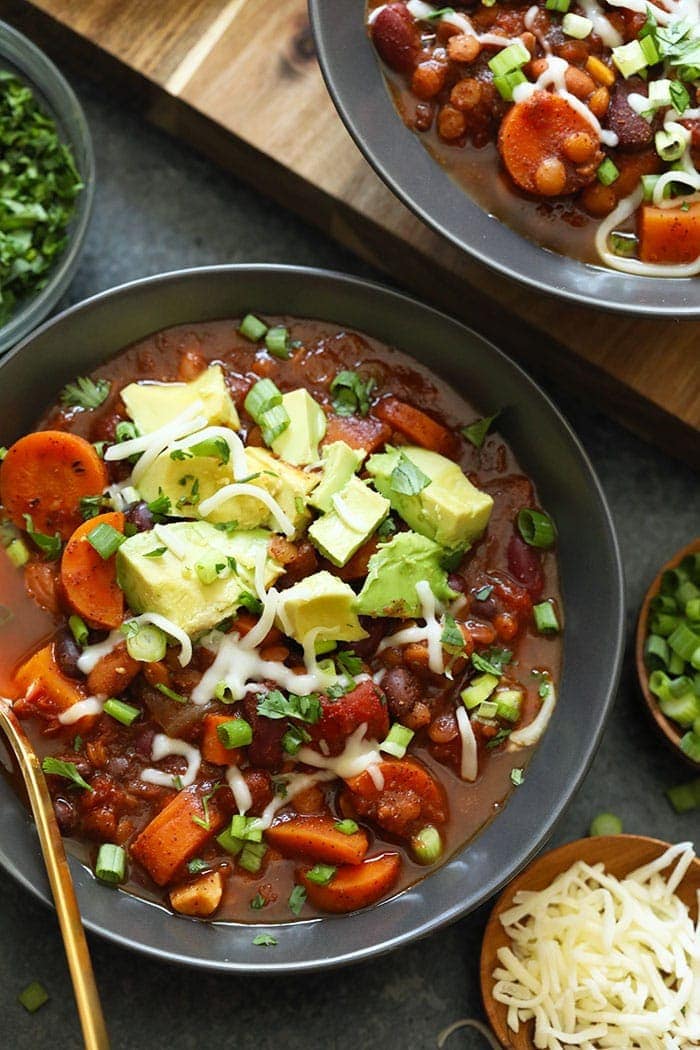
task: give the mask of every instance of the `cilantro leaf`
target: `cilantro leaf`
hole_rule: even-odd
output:
[[[82,789],[94,792],[94,788],[84,780],[74,763],[60,760],[50,756],[43,759],[42,764],[42,769],[44,773],[60,776],[72,782]]]
[[[23,514],[27,533],[35,544],[44,554],[48,560],[57,560],[61,553],[62,543],[60,534],[57,532],[52,536],[36,531],[33,524],[32,516],[28,514]]]
[[[258,934],[252,941],[253,945],[258,946],[263,946],[265,947],[277,945],[277,940],[269,934]]]
[[[147,504],[148,510],[154,515],[168,515],[171,509],[171,501],[169,497],[163,493],[160,487],[158,496]]]
[[[79,502],[80,512],[83,520],[88,520],[100,514],[104,504],[104,497],[102,493],[90,496],[82,497]]]
[[[300,914],[306,900],[306,889],[300,885],[295,885],[288,900],[288,905],[292,913],[296,916]]]
[[[273,690],[262,696],[257,707],[258,714],[271,719],[278,719],[287,717],[294,718],[313,725],[320,720],[322,711],[319,697],[315,694],[303,695],[289,694],[288,699],[278,690]]]
[[[486,650],[482,653],[473,653],[471,658],[474,668],[484,673],[492,674],[500,677],[502,674],[506,665],[512,660],[512,652],[507,649],[501,649],[494,647]]]
[[[351,677],[355,677],[362,672],[362,660],[351,650],[344,650],[338,652],[336,656],[337,661],[343,671]]]
[[[399,494],[410,495],[415,495],[431,484],[431,479],[401,451],[399,459],[390,476],[390,484],[393,491]]]
[[[330,386],[330,391],[333,396],[332,400],[333,408],[337,415],[346,416],[358,414],[364,417],[368,414],[370,407],[370,394],[377,384],[373,378],[363,380],[357,372],[345,370],[337,373]]]
[[[463,649],[465,645],[464,637],[453,616],[446,614],[444,618],[442,631],[440,641],[442,646],[451,651],[459,651]]]
[[[63,389],[60,395],[60,400],[65,406],[92,409],[99,407],[108,397],[111,385],[107,380],[101,379],[94,381],[88,377],[78,377],[74,383],[68,383]]]
[[[475,420],[470,424],[462,428],[462,435],[478,449],[482,447],[486,437],[493,423],[500,414],[500,410],[490,416]]]

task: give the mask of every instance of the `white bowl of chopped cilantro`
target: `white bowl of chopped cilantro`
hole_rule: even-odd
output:
[[[6,351],[47,316],[67,288],[75,270],[88,225],[94,191],[94,159],[87,122],[75,94],[54,64],[30,41],[7,24],[0,21],[0,353]]]

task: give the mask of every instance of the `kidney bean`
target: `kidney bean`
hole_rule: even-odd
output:
[[[451,589],[459,593],[464,593],[467,589],[467,583],[464,577],[457,573],[451,573],[448,577],[448,584]]]
[[[534,599],[541,595],[544,585],[544,575],[539,554],[535,549],[527,544],[518,534],[514,532],[507,547],[508,567],[513,576],[523,584]]]
[[[62,674],[72,679],[80,680],[85,677],[79,669],[77,663],[82,651],[69,629],[63,629],[56,638],[54,649],[55,657]]]
[[[126,513],[126,521],[135,526],[138,531],[150,531],[154,525],[154,518],[145,501],[139,501],[129,507]]]
[[[423,692],[419,680],[412,672],[403,667],[397,667],[388,671],[382,680],[381,686],[387,698],[389,709],[392,715],[399,719],[409,714],[418,703],[422,702]]]
[[[628,97],[631,92],[647,94],[646,86],[640,78],[632,78],[627,81],[617,80],[613,88],[604,124],[607,129],[614,132],[619,138],[619,150],[634,152],[643,150],[652,143],[654,132],[654,125],[650,124],[629,105]]]
[[[360,617],[360,622],[364,630],[368,632],[368,637],[353,643],[352,647],[355,653],[362,659],[369,659],[375,652],[385,634],[389,631],[391,626],[389,622],[380,618]]]
[[[156,732],[156,728],[152,727],[146,727],[139,733],[134,742],[134,750],[142,757],[150,760],[152,751],[153,740]]]
[[[57,821],[62,835],[71,835],[75,830],[78,823],[78,815],[73,802],[63,797],[59,796],[54,799],[54,809]]]
[[[420,35],[418,29],[404,3],[392,3],[383,8],[372,24],[371,31],[373,42],[382,59],[395,71],[407,73],[413,69],[420,47]]]

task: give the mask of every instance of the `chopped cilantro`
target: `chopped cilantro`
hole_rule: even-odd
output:
[[[238,600],[239,604],[253,614],[258,615],[262,612],[262,601],[251,593],[246,591],[240,594]]]
[[[159,558],[163,556],[167,551],[167,547],[158,547],[148,552],[144,553],[143,557],[152,558]]]
[[[431,479],[401,451],[398,461],[391,474],[390,483],[392,490],[398,494],[415,495],[431,484]]]
[[[368,414],[370,407],[370,395],[376,384],[375,380],[370,377],[364,381],[357,372],[345,370],[337,373],[330,386],[333,408],[337,415],[346,416],[357,414],[364,416]]]
[[[54,536],[50,536],[35,530],[33,523],[32,516],[28,514],[23,514],[27,533],[35,544],[44,554],[47,560],[57,560],[61,553],[62,542],[60,534],[57,531]]]
[[[482,672],[492,674],[500,677],[502,674],[506,665],[512,660],[512,652],[507,649],[500,649],[495,646],[480,653],[473,653],[471,658],[474,668]]]
[[[269,934],[258,934],[252,941],[253,945],[268,947],[277,945],[277,940]]]
[[[351,650],[344,650],[338,652],[336,656],[337,661],[343,671],[352,677],[356,676],[362,672],[362,660]]]
[[[83,519],[88,520],[100,514],[104,504],[104,496],[100,494],[90,496],[82,497],[79,502],[80,512]]]
[[[50,756],[45,758],[42,763],[42,770],[47,774],[60,776],[70,781],[79,787],[94,793],[94,789],[84,779],[78,771],[75,763],[60,760]]]
[[[300,914],[306,899],[306,889],[300,885],[295,885],[288,900],[288,905],[292,913],[296,916]]]
[[[397,527],[394,521],[391,517],[387,517],[377,529],[377,536],[382,539],[386,539],[396,533]]]
[[[110,383],[103,379],[93,380],[88,377],[78,377],[74,383],[68,383],[63,389],[60,395],[60,402],[66,406],[90,409],[99,407],[108,397],[110,389]]]
[[[278,719],[286,717],[295,718],[310,724],[318,722],[321,716],[321,706],[319,697],[314,694],[300,696],[292,693],[287,698],[278,690],[273,690],[262,696],[258,704],[257,709],[258,714],[271,719]]]
[[[147,503],[148,510],[155,515],[167,515],[171,509],[171,502],[168,496],[164,494],[159,487],[159,493],[157,497],[151,501]]]
[[[486,601],[491,595],[494,589],[493,585],[487,585],[474,592],[474,597],[479,601]]]
[[[260,910],[266,906],[268,902],[266,898],[258,891],[255,896],[250,903],[250,908],[254,910]]]
[[[492,415],[476,420],[462,429],[463,436],[473,445],[480,450],[492,425],[501,412],[497,412]]]
[[[516,767],[512,769],[510,774],[510,778],[512,782],[516,787],[522,784],[524,777],[524,769]]]
[[[442,631],[440,641],[442,646],[451,651],[458,651],[463,649],[465,645],[464,637],[453,616],[446,614],[444,618]]]

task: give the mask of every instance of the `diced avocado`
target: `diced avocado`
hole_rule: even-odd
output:
[[[370,558],[367,576],[363,587],[356,599],[354,607],[359,615],[397,617],[403,618],[420,616],[423,607],[415,588],[418,582],[427,581],[435,597],[442,602],[453,600],[458,595],[448,586],[446,569],[440,564],[445,550],[427,537],[411,532],[404,532],[396,535],[389,543],[380,545],[376,553]]]
[[[304,387],[282,395],[282,404],[289,416],[290,424],[272,443],[272,449],[280,458],[295,466],[304,466],[317,461],[319,457],[318,444],[326,434],[326,417],[322,408],[311,396]]]
[[[355,594],[350,586],[327,571],[321,571],[309,576],[281,592],[277,613],[277,624],[287,635],[302,644],[311,630],[320,629],[314,638],[316,643],[330,641],[353,641],[368,637],[353,609]]]
[[[493,505],[492,498],[472,485],[457,464],[440,454],[415,446],[403,446],[389,452],[372,455],[367,464],[367,469],[374,479],[376,489],[389,499],[392,507],[412,529],[448,548],[465,548],[483,533],[488,523]],[[395,491],[392,486],[391,475],[402,453],[431,480],[418,494],[408,495]]]
[[[310,518],[310,514],[306,507],[306,501],[309,494],[318,483],[318,475],[298,469],[285,461],[278,459],[265,449],[259,447],[249,446],[246,450],[246,455],[253,472],[261,472],[255,483],[263,485],[275,499],[294,525],[297,535],[305,528]],[[274,522],[269,521],[269,526],[278,531]]]
[[[366,456],[366,452],[362,449],[354,449],[341,440],[326,445],[321,451],[322,467],[322,474],[321,479],[308,502],[312,506],[323,512],[328,512],[331,508],[333,495],[341,490],[359,468]]]
[[[240,426],[238,414],[225,384],[223,370],[218,364],[209,367],[194,380],[188,383],[139,382],[130,384],[121,391],[121,396],[131,418],[136,424],[141,434],[151,433],[169,422],[197,400],[203,403],[202,413],[211,425],[221,425],[236,429]]]
[[[179,522],[158,526],[151,531],[137,533],[122,544],[117,552],[117,577],[129,607],[134,613],[153,612],[165,616],[193,636],[210,629],[236,610],[244,593],[256,593],[254,583],[256,561],[268,547],[270,532],[260,529],[230,534],[207,522]],[[268,588],[282,573],[282,567],[268,556],[265,565],[265,584]],[[210,566],[216,572],[211,582],[203,582],[202,578],[208,579]]]
[[[341,490],[332,497],[332,508],[309,526],[308,536],[324,557],[337,566],[344,566],[387,516],[390,509],[390,502],[353,475]]]

